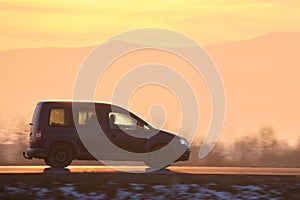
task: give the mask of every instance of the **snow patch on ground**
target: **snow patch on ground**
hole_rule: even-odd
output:
[[[5,188],[5,192],[6,190],[9,194],[13,194],[27,192],[27,190],[21,188],[10,186],[6,186]]]
[[[161,184],[155,185],[140,183],[128,183],[128,185],[119,185],[114,182],[106,182],[102,187],[98,188],[91,192],[83,192],[77,191],[79,184],[67,183],[56,183],[57,187],[51,189],[44,187],[32,187],[25,183],[19,183],[15,185],[5,186],[4,191],[0,193],[0,199],[6,195],[24,195],[24,193],[32,196],[38,199],[56,199],[58,195],[65,198],[72,199],[94,199],[98,200],[105,199],[158,199],[204,199],[220,199],[224,200],[235,199],[270,199],[277,200],[277,197],[283,194],[279,191],[267,185],[229,185],[225,188],[219,187],[214,183],[208,183],[204,185],[196,184],[189,184],[187,183],[183,184],[179,183],[169,184]],[[108,188],[114,188],[111,190]]]
[[[105,199],[105,195],[103,194],[98,194],[94,192],[90,193],[80,193],[75,190],[74,184],[65,184],[65,185],[58,188],[61,192],[62,191],[65,197],[71,197],[73,199],[97,199],[102,200],[100,199]]]
[[[50,190],[46,188],[35,187],[35,188],[32,189],[32,190],[36,195],[37,197],[42,198],[46,196],[48,194],[50,194]]]

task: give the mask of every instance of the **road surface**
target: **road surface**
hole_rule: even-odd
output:
[[[225,174],[258,175],[300,175],[300,168],[267,168],[245,167],[199,167],[189,166],[191,167],[185,166],[170,166],[165,170],[161,170],[156,173],[176,173],[199,174]],[[116,167],[98,166],[70,166],[64,169],[54,169],[47,166],[0,166],[0,174],[15,173],[49,173],[47,172],[61,173],[65,172],[70,173],[85,173],[83,172],[92,173],[105,173],[112,172],[116,173],[121,172],[148,172],[137,166],[133,167],[121,166]]]

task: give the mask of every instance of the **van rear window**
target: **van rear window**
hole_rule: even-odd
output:
[[[52,126],[69,126],[69,121],[71,120],[67,120],[66,112],[64,108],[53,108],[50,110],[49,125]]]

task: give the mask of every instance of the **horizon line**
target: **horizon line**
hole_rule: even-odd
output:
[[[38,49],[73,49],[90,48],[94,48],[98,46],[100,44],[89,44],[91,45],[77,46],[67,46],[69,45],[63,46],[59,46],[61,45],[55,46],[47,46],[25,47],[21,47],[5,49],[0,49],[0,53],[19,50]],[[224,42],[218,43],[203,44],[199,44],[204,47],[214,46],[230,44],[235,43],[251,41],[252,40],[270,35],[287,34],[300,34],[300,31],[287,32],[281,31],[277,31],[275,32],[270,32],[243,39],[237,40],[232,40]]]

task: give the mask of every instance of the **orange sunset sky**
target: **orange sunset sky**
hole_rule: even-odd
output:
[[[190,36],[203,45],[208,44],[217,44],[232,41],[242,40],[251,38],[271,32],[290,32],[299,31],[300,27],[300,16],[299,12],[300,4],[298,0],[283,1],[277,0],[199,0],[177,1],[138,1],[117,0],[107,1],[89,0],[85,1],[81,0],[56,0],[50,1],[28,0],[9,0],[5,1],[1,0],[0,3],[1,50],[21,48],[53,46],[58,47],[75,47],[99,44],[99,42],[120,32],[141,27],[163,27],[169,29],[173,29]]]
[[[300,60],[300,1],[296,0],[285,1],[273,0],[208,0],[168,1],[138,1],[114,0],[110,1],[86,0],[55,0],[51,1],[29,0],[12,0],[6,1],[0,0],[0,89],[1,93],[0,108],[0,128],[2,132],[0,139],[6,137],[4,133],[8,130],[7,124],[13,124],[17,121],[27,123],[30,119],[36,102],[42,99],[71,99],[73,87],[76,76],[81,64],[94,46],[121,32],[144,27],[154,27],[175,30],[192,38],[205,48],[218,67],[223,78],[227,96],[227,113],[223,135],[223,139],[255,134],[260,128],[267,126],[273,127],[279,138],[293,142],[299,137],[300,129],[299,117],[300,109]],[[179,120],[175,117],[170,117],[166,123],[166,129],[176,131],[178,125],[173,125]],[[133,99],[137,105],[142,101],[146,91],[141,91]],[[132,107],[136,113],[148,119],[147,114],[141,107]],[[168,111],[172,116],[176,115],[175,109],[169,106]],[[166,103],[167,98],[158,98],[159,103]],[[204,118],[203,130],[207,125],[209,118]],[[204,105],[202,103],[204,115],[209,114]],[[148,101],[147,105],[156,102]],[[173,97],[169,96],[172,102]]]

